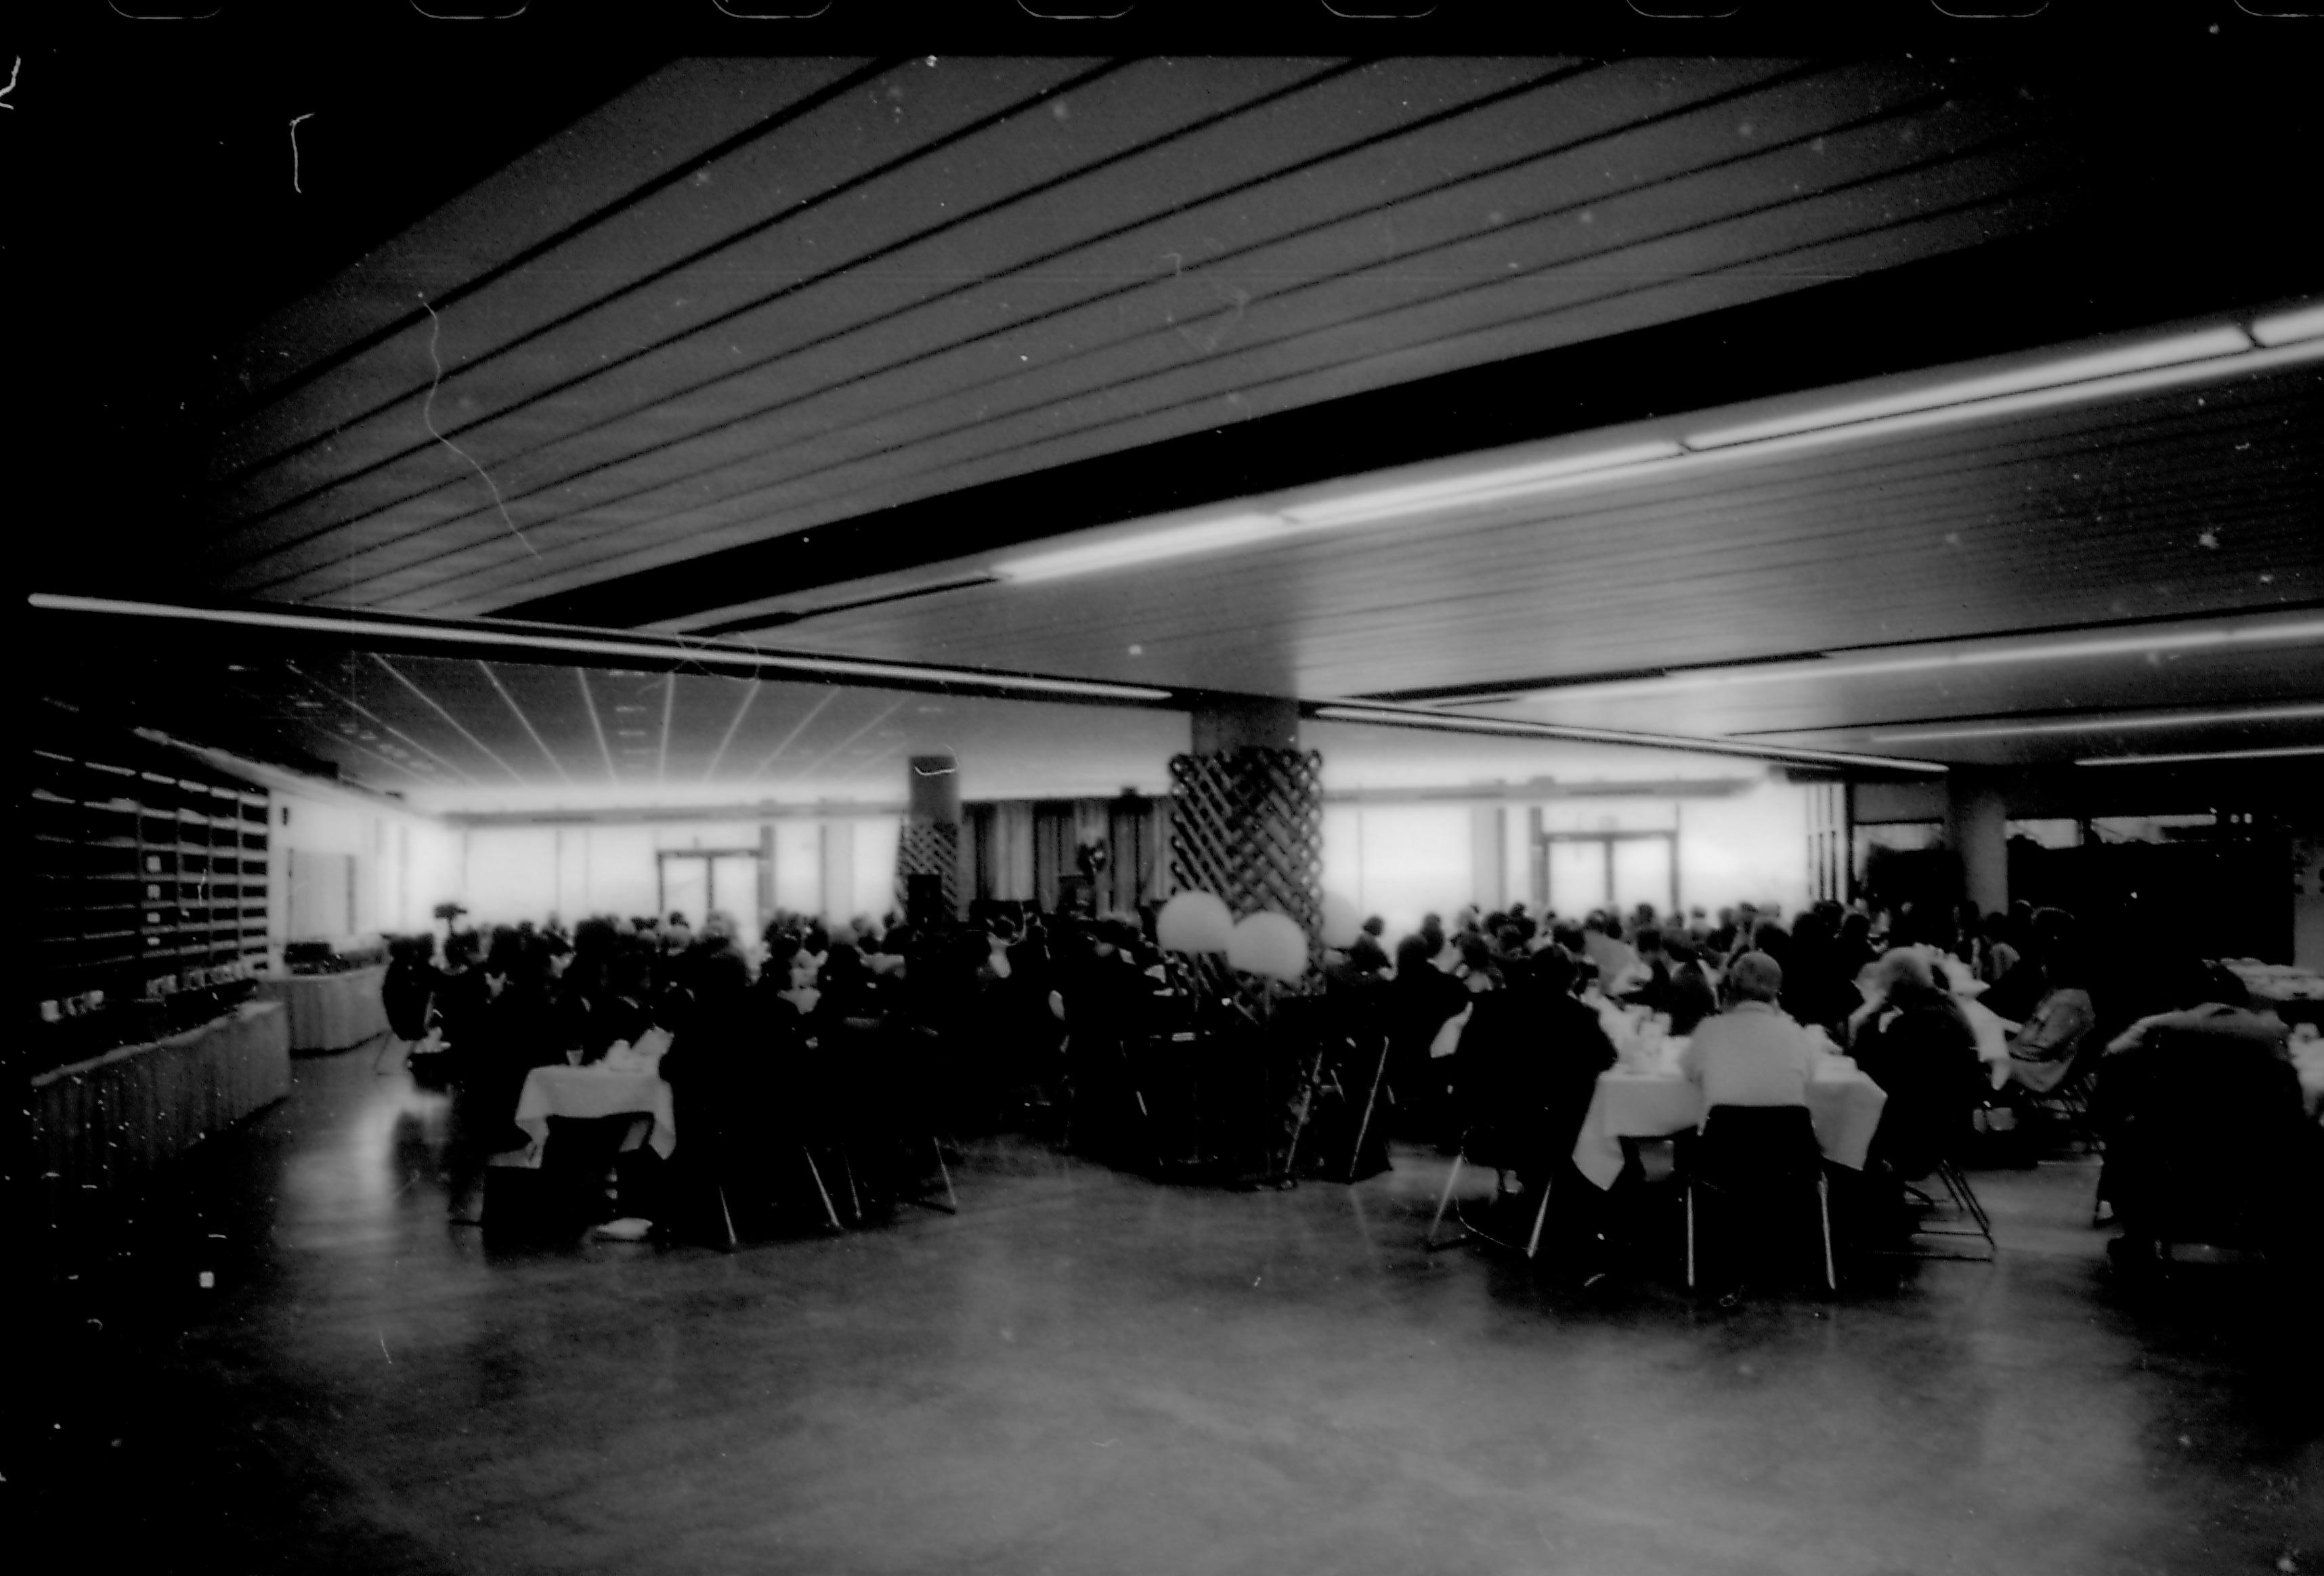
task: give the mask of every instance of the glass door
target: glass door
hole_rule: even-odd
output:
[[[1541,854],[1545,874],[1543,885],[1547,908],[1562,917],[1576,919],[1608,904],[1610,890],[1606,842],[1599,837],[1553,835],[1544,839]]]
[[[709,905],[710,859],[707,855],[687,853],[663,853],[658,856],[659,876],[657,916],[666,923],[673,911],[683,915],[690,926],[698,929]]]
[[[1651,904],[1659,915],[1667,916],[1676,909],[1674,877],[1674,837],[1669,834],[1648,834],[1622,837],[1612,843],[1612,903],[1624,916],[1632,913],[1641,904]]]
[[[757,853],[727,853],[712,855],[707,862],[707,893],[705,909],[723,911],[731,916],[736,923],[736,941],[747,950],[758,941],[765,921],[760,908],[760,861]]]

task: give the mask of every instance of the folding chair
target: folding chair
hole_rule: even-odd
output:
[[[2090,1090],[2098,1056],[2089,1045],[2093,1037],[2086,1033],[2067,1051],[2068,1067],[2059,1083],[2043,1094],[2030,1094],[2023,1101],[2026,1108],[2060,1122],[2083,1155],[2099,1152],[2103,1147],[2093,1130]]]
[[[1463,1166],[1493,1166],[1496,1176],[1492,1203],[1499,1204],[1510,1194],[1508,1185],[1509,1166],[1494,1158],[1493,1139],[1499,1136],[1482,1123],[1465,1129],[1423,1246],[1431,1252],[1473,1240],[1505,1248],[1518,1248],[1518,1243],[1475,1227],[1452,1203]],[[1545,1227],[1551,1189],[1545,1181],[1539,1187],[1540,1195],[1522,1251],[1529,1261],[1536,1256]],[[1449,1210],[1459,1228],[1459,1235],[1440,1240],[1438,1234]],[[1483,1154],[1471,1153],[1481,1147]]]
[[[1941,1158],[1933,1172],[1922,1182],[1936,1182],[1945,1192],[1950,1204],[1969,1224],[1943,1226],[1919,1224],[1913,1229],[1914,1237],[1981,1238],[1986,1246],[1985,1258],[1990,1259],[1997,1250],[1989,1219],[1966,1176],[1953,1158]],[[1934,1197],[1919,1186],[1907,1184],[1904,1189],[1907,1198],[1923,1209],[1933,1211],[1941,1207]],[[1915,1250],[1914,1257],[1936,1257]]]
[[[1707,1192],[1738,1199],[1755,1194],[1766,1198],[1787,1188],[1804,1188],[1812,1180],[1821,1229],[1824,1282],[1828,1291],[1838,1291],[1830,1205],[1830,1184],[1809,1112],[1803,1106],[1763,1107],[1714,1106],[1708,1114],[1685,1172],[1686,1284],[1692,1290],[1698,1283],[1697,1193]]]
[[[1491,992],[1480,997],[1452,1066],[1452,1093],[1465,1118],[1460,1143],[1424,1246],[1432,1250],[1472,1239],[1511,1249],[1520,1244],[1473,1225],[1453,1202],[1462,1171],[1469,1166],[1489,1166],[1495,1170],[1494,1204],[1512,1195],[1508,1174],[1531,1169],[1541,1175],[1540,1194],[1522,1250],[1529,1260],[1536,1256],[1545,1224],[1550,1192],[1548,1164],[1522,1165],[1527,1159],[1547,1160],[1547,1155],[1535,1155],[1550,1124],[1526,1098],[1515,1046],[1509,1036],[1511,1004],[1504,993]],[[1462,1230],[1459,1236],[1440,1241],[1437,1234],[1449,1210]],[[1527,1131],[1527,1124],[1540,1122],[1540,1131]]]
[[[1350,1147],[1346,1178],[1351,1184],[1358,1180],[1365,1150],[1364,1146],[1371,1129],[1385,1086],[1390,1047],[1390,1037],[1382,1030],[1366,1037],[1370,1040],[1371,1073],[1356,1121],[1354,1136]],[[1357,1059],[1351,1064],[1360,1077],[1366,1046],[1360,1038],[1351,1036],[1343,1042]]]

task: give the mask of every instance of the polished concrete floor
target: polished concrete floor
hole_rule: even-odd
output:
[[[2185,1263],[2148,1286],[2119,1280],[2087,1221],[2094,1175],[2086,1162],[1978,1174],[2001,1241],[1995,1261],[1860,1266],[1837,1299],[1773,1290],[1726,1313],[1683,1292],[1673,1238],[1598,1289],[1475,1246],[1431,1255],[1420,1244],[1445,1162],[1400,1148],[1395,1171],[1360,1184],[1247,1194],[1159,1186],[1010,1138],[969,1145],[956,1218],[919,1211],[835,1238],[802,1227],[740,1249],[599,1242],[515,1249],[448,1222],[437,1164],[444,1111],[364,1051],[300,1062],[292,1098],[191,1159],[115,1233],[70,1242],[61,1301],[20,1353],[7,1487],[14,1526],[54,1533],[60,1569],[248,1571],[1209,1572],[1992,1572],[2324,1571],[2324,1415],[2314,1363],[2324,1304],[2275,1295],[2251,1264]]]

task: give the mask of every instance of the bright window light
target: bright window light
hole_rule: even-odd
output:
[[[2324,336],[2324,300],[2260,318],[2254,323],[2251,335],[2262,346],[2271,347]]]
[[[1726,740],[1646,733],[1510,720],[1481,718],[1423,710],[1326,705],[1314,714],[1321,720],[1336,721],[1683,751],[1699,754],[1728,755],[1788,762],[1845,765],[1941,774],[1949,770],[1941,763],[1856,753],[1740,743]]]
[[[2265,759],[2324,755],[2324,744],[2238,751],[2131,755],[2082,758],[2073,762],[2078,766],[2107,766]]]
[[[1030,583],[1106,571],[1176,558],[1251,547],[1289,530],[1288,522],[1276,515],[1253,512],[1169,526],[1001,562],[993,566],[993,572],[1016,583]]]
[[[1679,444],[1670,439],[1655,439],[1580,454],[1358,493],[1283,508],[1283,517],[1302,525],[1321,526],[1360,523],[1452,506],[1461,506],[1536,494],[1606,479],[1605,474],[1658,460],[1675,459],[1684,452]]]
[[[2246,352],[2252,342],[2239,327],[2224,326],[2119,348],[2049,361],[2025,366],[1703,431],[1685,438],[1687,447],[1699,450],[1861,422],[1894,415],[1982,401],[2003,395],[2056,387]]]
[[[2106,732],[2236,723],[2260,723],[2324,717],[2324,704],[2282,707],[2208,712],[2079,718],[2066,721],[1988,725],[1953,729],[1923,729],[1872,734],[1873,742],[1903,743],[2045,734]]]

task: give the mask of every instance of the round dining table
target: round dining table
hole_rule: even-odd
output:
[[[1599,1189],[1611,1188],[1626,1163],[1622,1139],[1662,1138],[1700,1128],[1705,1114],[1702,1089],[1677,1070],[1674,1055],[1652,1064],[1618,1065],[1600,1075],[1572,1155],[1575,1166]],[[1806,1090],[1807,1104],[1821,1148],[1828,1162],[1861,1171],[1887,1094],[1845,1056],[1820,1055]]]
[[[515,1112],[515,1125],[528,1135],[536,1156],[548,1137],[549,1118],[594,1119],[630,1114],[648,1114],[653,1118],[646,1143],[665,1160],[675,1151],[675,1106],[670,1085],[660,1077],[659,1057],[616,1063],[610,1061],[589,1065],[549,1065],[536,1067],[528,1074]]]

